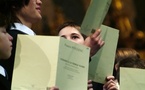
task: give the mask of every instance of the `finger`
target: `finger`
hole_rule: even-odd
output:
[[[92,88],[94,86],[92,84],[88,84],[88,88]]]
[[[104,87],[108,88],[109,84],[113,83],[113,80],[111,80],[107,81],[104,85]]]
[[[93,38],[98,36],[99,34],[100,36],[101,30],[99,29],[95,31],[96,32],[92,34],[91,37]]]
[[[93,90],[93,88],[89,88],[88,90]]]
[[[107,82],[109,80],[115,80],[115,77],[113,76],[107,76],[106,78]]]
[[[112,82],[106,87],[109,89],[112,87],[115,87],[116,85],[116,84]]]
[[[108,89],[109,90],[117,90],[119,89],[115,86],[113,86]]]
[[[99,34],[96,38],[95,36],[95,41],[99,41],[101,38],[101,36]]]
[[[59,88],[55,86],[51,87],[47,87],[47,90],[59,90]]]
[[[101,37],[98,42],[99,47],[103,47],[102,46],[104,42],[105,41],[102,41]]]
[[[92,83],[92,80],[88,80],[88,84]]]
[[[101,41],[100,46],[101,47],[106,43],[103,41]]]

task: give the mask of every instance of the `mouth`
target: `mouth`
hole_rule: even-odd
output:
[[[14,47],[10,46],[11,49]]]
[[[11,43],[10,47],[14,46],[12,45]]]
[[[40,13],[41,13],[41,7],[40,6],[35,9]]]

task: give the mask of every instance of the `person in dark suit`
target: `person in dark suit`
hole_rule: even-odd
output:
[[[11,19],[11,25],[9,31],[8,29],[8,33],[13,37],[12,45],[13,44],[12,54],[9,59],[1,64],[2,65],[6,68],[8,75],[8,79],[10,83],[10,89],[11,87],[12,79],[14,63],[15,54],[17,38],[17,35],[20,34],[35,35],[35,33],[31,28],[32,24],[36,23],[37,21],[41,20],[42,16],[41,15],[41,9],[42,1],[40,0],[8,0],[8,3],[10,8],[9,11],[10,9]],[[48,89],[50,90],[60,90],[55,86],[53,86]]]
[[[8,79],[11,83],[12,79],[13,69],[14,64],[15,52],[16,47],[17,37],[18,34],[22,34],[35,35],[34,31],[31,28],[32,24],[37,22],[37,21],[41,20],[41,4],[42,4],[41,0],[9,0],[10,8],[11,12],[10,10],[12,17],[11,15],[12,21],[12,25],[10,26],[10,30],[8,32],[13,38],[13,43],[12,41],[13,45],[12,54],[10,58],[5,62],[2,62],[3,67],[4,66],[8,73]]]
[[[10,21],[9,16],[10,18],[9,10],[9,6],[7,2],[7,0],[0,0],[0,61],[2,60],[6,61],[4,60],[7,59],[10,57],[12,48],[12,40],[13,40],[12,36],[8,34],[6,29],[9,24],[10,24]],[[0,90],[10,90],[10,84],[7,78],[7,74],[5,69],[0,65]]]

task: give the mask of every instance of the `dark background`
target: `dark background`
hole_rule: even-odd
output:
[[[123,47],[133,48],[137,50],[140,53],[141,57],[145,59],[145,4],[145,0],[112,0],[109,10],[103,22],[103,24],[107,25],[109,26],[120,30],[120,36],[118,42],[118,48]],[[43,19],[39,22],[40,23],[34,24],[33,28],[37,34],[44,35],[57,35],[56,28],[65,21],[72,20],[78,23],[79,24],[81,24],[83,19],[85,15],[85,13],[89,5],[90,1],[91,0],[42,0],[43,4],[42,5],[42,15]]]

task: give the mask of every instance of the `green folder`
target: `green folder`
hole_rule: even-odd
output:
[[[12,90],[46,90],[47,87],[56,86],[58,86],[60,90],[87,90],[88,70],[89,58],[90,48],[87,47],[82,45],[77,44],[73,42],[67,40],[61,37],[55,36],[34,36],[22,35],[18,35],[17,43],[15,60],[14,67],[12,82]]]
[[[108,11],[110,5],[112,1],[113,0],[93,0],[91,1],[85,16],[82,23],[81,28],[81,33],[82,33],[87,36],[94,32],[94,29],[100,28],[101,25]]]
[[[145,69],[130,68],[121,67],[120,70],[120,90],[145,90]]]
[[[89,79],[93,80],[94,81],[99,83],[103,83],[105,82],[105,78],[109,75],[112,75],[113,71],[115,58],[117,43],[118,42],[119,30],[103,25],[101,27],[102,33],[101,31],[101,36],[102,38],[105,42],[104,46],[92,57],[92,60],[89,65]]]

